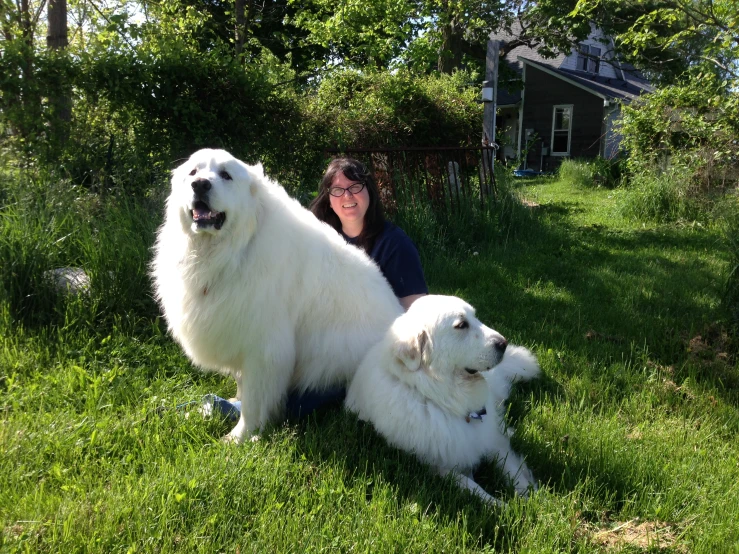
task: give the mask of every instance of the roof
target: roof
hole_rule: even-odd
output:
[[[511,67],[519,73],[521,73],[523,68],[520,58],[535,61],[543,65],[556,68],[560,66],[567,56],[562,53],[553,58],[546,58],[535,49],[524,45],[521,45],[508,52],[504,59]]]
[[[562,53],[550,58],[545,57],[535,48],[521,45],[508,52],[503,60],[517,73],[522,74],[524,62],[548,72],[554,76],[586,89],[605,99],[618,100],[629,102],[645,92],[653,92],[653,88],[639,72],[629,65],[619,63],[615,60],[607,60],[618,72],[623,75],[624,79],[609,78],[580,71],[560,68],[568,54]],[[515,105],[521,101],[521,90],[510,91],[500,88],[498,92],[497,102],[498,106]],[[490,39],[505,42],[510,41],[521,34],[521,23],[515,22],[512,26],[510,32],[503,30],[490,34]]]
[[[496,104],[498,107],[507,106],[511,106],[516,105],[520,102],[521,98],[521,91],[517,90],[512,92],[510,92],[503,88],[498,87]]]
[[[624,74],[625,80],[605,77],[581,71],[553,67],[524,57],[519,57],[519,63],[530,65],[581,88],[585,88],[594,94],[605,99],[630,102],[642,94],[654,91],[653,87],[638,76],[625,72]]]
[[[520,74],[524,68],[519,60],[521,57],[554,67],[559,67],[567,56],[563,52],[552,58],[548,58],[544,56],[535,48],[523,45],[521,45],[508,52],[504,59],[510,66]],[[511,32],[503,30],[489,34],[490,40],[497,40],[503,42],[508,42],[517,37],[521,34],[522,30],[520,23],[516,22],[511,26]]]

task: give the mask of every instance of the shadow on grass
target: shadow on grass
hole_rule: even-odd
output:
[[[526,527],[520,524],[527,516],[526,502],[520,503],[499,466],[495,462],[485,461],[475,471],[475,479],[487,492],[510,505],[502,508],[490,507],[474,496],[458,488],[452,480],[439,477],[432,468],[418,461],[413,455],[388,445],[370,424],[359,420],[351,413],[336,408],[315,413],[306,419],[292,423],[297,429],[295,436],[297,454],[317,467],[329,464],[344,468],[344,478],[349,485],[354,482],[369,483],[366,501],[372,502],[374,485],[383,484],[390,486],[401,508],[405,505],[418,505],[423,513],[433,514],[443,522],[463,522],[465,532],[485,544],[504,550],[515,550]],[[541,486],[548,486],[558,493],[574,492],[587,476],[601,505],[609,505],[613,511],[627,503],[635,490],[645,485],[635,479],[627,458],[615,464],[613,457],[582,451],[574,458],[566,453],[573,448],[565,444],[552,446],[517,435],[512,440],[513,449],[525,456]],[[547,395],[564,396],[561,386],[553,379],[544,376],[539,380],[517,386],[508,409],[507,424],[513,426],[522,421],[528,412]]]
[[[483,462],[475,472],[475,479],[484,489],[497,498],[510,503],[508,507],[490,507],[472,495],[460,489],[449,479],[440,478],[432,468],[421,463],[412,455],[388,445],[369,423],[360,421],[352,414],[337,408],[322,411],[296,423],[295,443],[296,455],[305,459],[315,467],[323,467],[326,463],[343,469],[343,478],[349,487],[354,483],[367,483],[366,502],[371,503],[376,485],[389,486],[398,503],[398,510],[408,505],[417,505],[422,513],[438,517],[441,523],[456,522],[464,527],[464,531],[484,545],[492,545],[496,549],[515,550],[526,528],[521,522],[528,517],[527,503],[518,501],[500,468],[494,462]],[[614,513],[633,500],[639,490],[663,490],[668,484],[657,464],[648,474],[648,482],[634,470],[631,458],[613,456],[610,452],[593,451],[591,447],[565,440],[553,445],[516,435],[512,442],[515,450],[524,455],[542,487],[547,487],[557,494],[566,495],[581,488],[586,480],[588,489],[596,500],[595,505],[605,506]],[[539,384],[547,391],[558,391],[558,383],[545,377],[541,383],[528,383],[514,393],[507,423],[516,424],[534,404],[523,402],[522,398],[528,395],[537,402],[534,392]],[[583,519],[599,519],[603,513],[582,514]]]
[[[339,409],[324,411],[298,423],[297,451],[312,463],[319,466],[328,462],[344,466],[346,482],[351,483],[358,479],[370,484],[367,489],[367,503],[372,501],[375,487],[385,483],[396,493],[399,506],[416,503],[423,514],[435,514],[443,522],[465,522],[465,531],[485,544],[492,544],[499,548],[509,548],[517,542],[516,528],[501,529],[501,510],[489,507],[477,498],[460,490],[451,480],[441,478],[428,466],[421,463],[412,455],[390,446],[376,433],[371,424],[358,420],[354,415]],[[480,474],[485,476],[484,486],[491,494],[503,500],[511,500],[513,496],[501,472],[494,465],[486,463],[480,470]],[[338,442],[336,436],[342,436]]]
[[[720,255],[705,255],[720,247],[717,235],[705,231],[693,232],[672,228],[653,230],[614,230],[598,224],[575,225],[568,218],[579,207],[559,204],[542,207],[513,240],[490,245],[482,258],[472,257],[460,263],[439,262],[439,267],[431,273],[430,288],[435,293],[460,295],[476,307],[479,318],[518,343],[556,350],[565,349],[580,358],[594,362],[584,366],[563,368],[566,372],[589,373],[592,379],[602,379],[604,368],[614,362],[634,363],[648,359],[661,366],[673,368],[678,378],[690,374],[688,346],[690,339],[721,319],[718,307],[723,282],[716,278],[718,264],[724,263]],[[711,372],[699,372],[697,377],[709,385],[721,388]],[[736,404],[737,400],[731,393],[725,400]]]

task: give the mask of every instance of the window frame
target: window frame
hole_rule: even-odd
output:
[[[572,127],[574,114],[574,104],[558,104],[553,106],[549,152],[551,156],[558,157],[569,157],[571,152]],[[554,142],[555,132],[563,132],[565,129],[555,129],[557,109],[569,109],[569,123],[567,131],[567,152],[554,152]]]
[[[576,70],[597,75],[599,74],[602,49],[600,46],[591,45],[586,43],[579,43],[577,49]],[[585,68],[583,69],[579,68],[583,59]],[[597,56],[593,50],[598,50]]]

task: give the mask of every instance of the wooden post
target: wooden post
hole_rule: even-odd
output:
[[[496,130],[497,92],[499,54],[500,44],[498,40],[488,40],[486,58],[486,73],[485,78],[487,87],[492,87],[492,99],[484,102],[483,123],[482,145],[487,146],[495,144]],[[494,160],[495,156],[494,152],[489,151],[485,151],[483,155],[483,163],[485,163],[486,172],[490,173],[491,183],[494,183]]]
[[[485,78],[488,83],[488,86],[492,85],[493,91],[492,102],[485,102],[484,106],[483,123],[483,144],[491,144],[495,142],[496,130],[497,92],[499,50],[500,46],[498,41],[489,40],[487,45],[486,66],[486,73]]]

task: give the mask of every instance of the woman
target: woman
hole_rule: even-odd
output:
[[[310,209],[316,217],[332,226],[350,243],[362,248],[377,263],[405,310],[418,298],[428,293],[418,252],[412,241],[400,228],[385,220],[376,182],[365,166],[359,161],[349,158],[338,158],[331,161],[323,177],[317,198],[310,204]],[[321,391],[308,390],[301,394],[292,393],[288,396],[287,407],[289,416],[295,418],[307,415],[318,408],[341,402],[345,395],[345,387]]]
[[[362,248],[378,265],[406,311],[414,300],[428,293],[418,252],[412,241],[400,228],[385,220],[377,186],[373,177],[362,163],[350,158],[338,158],[331,161],[323,177],[317,198],[311,203],[310,210],[321,220],[331,225],[350,243]]]

